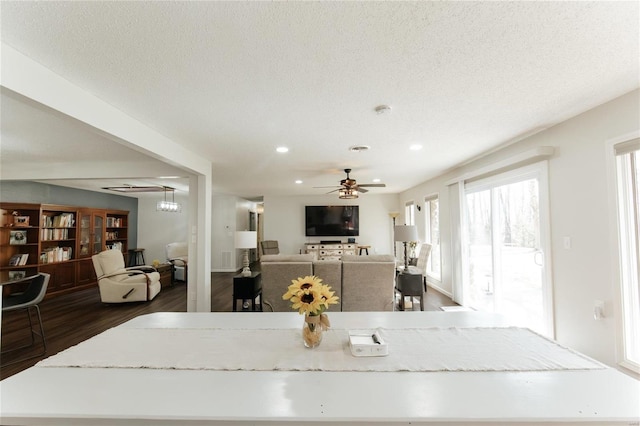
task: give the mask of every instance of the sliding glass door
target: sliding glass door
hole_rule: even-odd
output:
[[[465,302],[476,310],[503,314],[515,325],[528,327],[542,334],[552,336],[552,321],[549,286],[545,261],[546,232],[547,227],[546,203],[541,201],[541,197],[546,199],[546,185],[541,185],[543,172],[540,165],[465,184],[465,205],[466,233],[465,242],[466,263]]]

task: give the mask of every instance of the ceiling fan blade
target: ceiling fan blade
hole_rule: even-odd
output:
[[[328,192],[325,194],[330,194],[338,191],[342,188],[338,188],[336,189]]]
[[[356,189],[358,192],[363,193],[367,193],[368,191],[368,190],[363,188],[360,186],[359,185]]]
[[[330,186],[316,186],[312,188],[316,188],[319,189],[326,188],[340,188],[343,186],[337,185],[332,185]]]
[[[359,187],[386,187],[386,184],[381,183],[379,184],[361,184],[357,186]]]

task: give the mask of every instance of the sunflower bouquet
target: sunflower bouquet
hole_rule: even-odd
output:
[[[324,284],[320,278],[316,276],[306,276],[292,281],[286,293],[282,296],[283,300],[290,300],[292,308],[300,313],[305,315],[305,325],[303,329],[303,337],[305,341],[305,345],[309,347],[314,347],[319,344],[322,336],[321,332],[330,326],[329,320],[327,316],[324,312],[329,308],[329,305],[338,303],[338,298],[328,285]]]

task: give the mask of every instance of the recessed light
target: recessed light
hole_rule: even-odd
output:
[[[418,151],[422,149],[422,145],[418,144],[414,144],[409,147],[409,149],[413,151]]]
[[[374,184],[375,183],[378,183],[382,180],[378,178],[376,178],[372,180]]]
[[[374,108],[374,111],[379,115],[388,113],[391,111],[391,107],[387,105],[379,105]]]
[[[359,152],[366,151],[370,149],[370,146],[364,145],[355,145],[350,147],[349,146],[349,151],[355,152]]]
[[[304,182],[301,180],[296,180],[295,183],[297,184],[301,184]]]
[[[288,148],[284,146],[281,146],[276,148],[276,151],[280,153],[285,153],[289,151],[289,149]]]

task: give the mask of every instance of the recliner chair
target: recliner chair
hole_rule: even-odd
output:
[[[173,264],[174,270],[174,280],[182,281],[186,283],[187,282],[188,262],[188,244],[185,242],[174,242],[166,245],[166,253],[167,261]]]
[[[104,251],[92,256],[93,265],[98,279],[98,283],[102,302],[107,303],[117,303],[141,301],[150,301],[161,291],[160,275],[153,267],[147,266],[125,267],[124,256],[120,250],[114,249]]]

